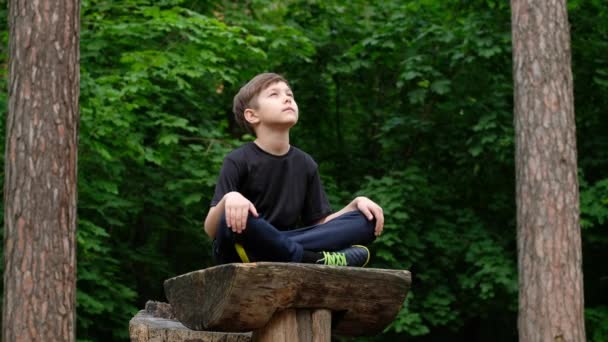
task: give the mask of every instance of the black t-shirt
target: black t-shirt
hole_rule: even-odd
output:
[[[237,191],[253,203],[259,214],[277,228],[283,230],[295,228],[300,223],[306,226],[313,224],[331,213],[331,209],[320,179],[317,165],[310,155],[295,147],[291,146],[286,155],[278,156],[267,153],[253,142],[249,142],[231,152],[225,157],[216,186],[214,196],[211,202],[211,206],[216,206],[227,192]]]

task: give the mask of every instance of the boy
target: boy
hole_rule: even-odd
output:
[[[369,262],[369,250],[362,245],[369,244],[382,233],[384,219],[382,209],[374,202],[364,197],[358,197],[338,212],[332,213],[320,180],[317,165],[309,155],[289,144],[289,130],[297,123],[299,113],[298,107],[287,81],[279,75],[272,73],[264,73],[258,75],[243,86],[234,98],[233,110],[237,122],[256,136],[255,141],[246,144],[228,154],[225,158],[204,227],[207,234],[214,239],[214,256],[219,264],[233,262],[270,261],[316,263],[329,265],[364,266]],[[305,228],[293,229],[299,223],[305,224]]]

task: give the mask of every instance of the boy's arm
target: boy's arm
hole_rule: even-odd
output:
[[[204,224],[204,229],[206,233],[210,238],[214,239],[216,234],[220,219],[225,210],[225,196],[214,206],[210,207],[209,211],[206,217]]]
[[[384,222],[383,210],[380,206],[366,197],[357,197],[346,206],[340,210],[320,220],[317,224],[320,224],[328,222],[337,217],[343,214],[348,212],[357,210],[361,211],[364,216],[369,220],[376,219],[375,231],[375,235],[378,236],[382,233]]]

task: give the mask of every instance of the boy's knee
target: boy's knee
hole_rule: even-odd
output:
[[[376,219],[372,218],[370,221],[360,210],[355,210],[345,214],[345,218],[348,220],[349,224],[353,227],[359,227],[355,229],[362,235],[360,236],[365,236],[370,239],[375,239],[375,231]]]
[[[357,218],[361,224],[365,231],[365,235],[366,235],[370,242],[374,240],[375,240],[376,236],[375,233],[376,219],[374,216],[371,220],[366,217],[361,211],[357,210]]]
[[[247,229],[251,228],[255,228],[254,229],[259,226],[262,225],[268,224],[268,222],[264,219],[260,217],[256,217],[250,213],[249,212],[247,219],[246,225]]]
[[[353,214],[358,220],[362,222],[364,221],[368,226],[375,227],[376,221],[375,217],[374,216],[371,220],[366,217],[364,213],[359,210],[356,210],[352,212]]]

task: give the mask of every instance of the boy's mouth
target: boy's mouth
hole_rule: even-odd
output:
[[[292,107],[288,107],[283,109],[284,113],[286,111],[292,110],[291,111],[295,112],[295,109]]]

